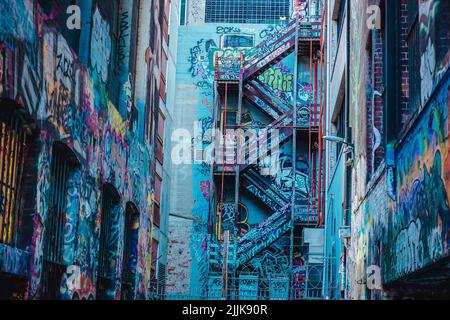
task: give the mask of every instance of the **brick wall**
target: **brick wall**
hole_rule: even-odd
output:
[[[400,63],[399,69],[401,74],[400,77],[400,85],[401,89],[399,103],[400,101],[401,123],[402,126],[406,124],[410,118],[410,114],[408,106],[409,96],[409,81],[408,58],[408,46],[407,42],[408,30],[408,13],[407,8],[408,4],[408,0],[400,0],[400,19],[399,32],[400,30],[399,39],[400,40],[399,49],[400,58],[399,65]]]
[[[170,261],[167,272],[167,280],[166,291],[169,296],[172,294],[189,294],[190,290],[190,278],[192,259],[190,249],[193,229],[192,228],[192,221],[187,219],[175,217],[171,217],[169,220],[169,247],[167,259]]]

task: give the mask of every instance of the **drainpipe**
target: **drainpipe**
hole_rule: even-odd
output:
[[[345,102],[345,141],[349,144],[351,144],[351,137],[349,113],[350,109],[350,41],[351,0],[346,0],[346,63],[346,67]],[[351,178],[351,167],[346,165],[345,169],[344,182],[345,189],[344,200],[344,225],[351,226]],[[344,298],[347,298],[347,278],[348,274],[347,269],[347,247],[345,243],[344,248],[344,286]],[[345,155],[345,164],[349,160],[349,156],[347,152]]]
[[[137,23],[136,50],[134,60],[135,66],[142,64],[142,67],[135,67],[136,71],[133,84],[134,94],[134,103],[138,111],[138,127],[136,132],[143,142],[144,132],[145,106],[147,94],[148,65],[145,62],[146,51],[150,46],[150,23],[151,19],[150,15],[152,7],[151,6],[152,2],[148,1],[140,1],[138,9]],[[149,222],[149,227],[150,237],[147,241],[150,248],[151,245],[151,238],[153,234],[153,218]],[[146,268],[151,268],[150,264],[146,263]],[[153,213],[153,204],[151,209]],[[146,289],[150,292],[150,288]],[[149,269],[147,272],[151,272]]]

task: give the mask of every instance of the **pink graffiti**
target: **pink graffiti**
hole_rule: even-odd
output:
[[[203,195],[206,200],[209,201],[210,199],[210,193],[209,195],[210,187],[210,181],[206,180],[200,182],[200,188]]]

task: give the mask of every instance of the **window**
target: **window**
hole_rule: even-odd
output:
[[[165,292],[166,274],[166,265],[162,264],[163,263],[158,263],[158,278],[157,276],[158,281],[157,288],[158,292],[157,292],[159,296],[164,296]]]
[[[420,98],[420,76],[413,76],[420,68],[420,42],[419,33],[418,0],[408,0],[408,18],[409,32],[407,37],[408,53],[409,86],[409,95],[408,110],[412,115],[419,106]]]
[[[374,116],[373,118],[374,111],[372,101],[372,95],[374,91],[374,79],[373,81],[374,73],[373,67],[374,69],[373,44],[373,40],[374,34],[372,30],[369,33],[368,40],[366,46],[366,64],[367,68],[366,77],[366,101],[367,119],[369,125],[367,129],[367,142],[366,147],[368,162],[368,180],[372,173],[371,159],[371,155],[373,147],[373,141],[374,137],[373,128],[373,124]]]
[[[118,248],[119,230],[121,214],[120,197],[116,189],[111,184],[105,184],[103,187],[102,198],[102,203],[100,243],[97,291],[97,299],[101,300],[114,298],[111,293],[114,291],[114,282],[118,258],[117,254]]]
[[[156,157],[160,164],[163,164],[164,160],[163,144],[164,142],[164,124],[165,120],[163,114],[159,111],[158,120],[157,134],[156,151]]]
[[[337,22],[337,34],[336,32],[337,38],[337,43],[339,43],[343,26],[345,16],[346,12],[346,4],[347,0],[342,0],[340,1],[339,12]]]
[[[164,49],[160,52],[162,52],[161,59],[161,63],[160,70],[161,74],[164,79],[164,83],[165,82],[167,71],[167,64],[168,58],[166,53]]]
[[[62,276],[65,270],[66,261],[64,259],[64,233],[67,210],[68,184],[70,178],[74,171],[79,165],[75,156],[71,150],[65,145],[58,142],[54,142],[52,150],[52,155],[50,171],[50,202],[45,223],[43,252],[44,258],[43,268],[42,293],[42,298],[47,299],[58,299],[61,284]]]
[[[158,137],[156,144],[156,158],[161,165],[163,164],[164,160],[163,144],[159,138]]]
[[[29,131],[24,126],[24,119],[15,111],[2,106],[0,114],[0,242],[12,246],[17,246],[21,215],[21,194],[20,190],[29,135]]]
[[[244,23],[267,24],[278,24],[282,22],[281,17],[289,17],[290,4],[291,0],[273,0],[269,1],[265,0],[206,0],[206,6],[205,19],[206,23]]]
[[[125,226],[125,242],[124,247],[122,283],[121,290],[121,300],[133,300],[135,295],[135,290],[136,270],[138,254],[138,244],[139,222],[139,212],[133,203],[127,203],[126,209]]]
[[[111,51],[109,55],[109,62],[105,61],[106,67],[108,72],[103,75],[108,77],[108,79],[104,79],[106,83],[117,83],[118,79],[117,64],[117,60],[112,58],[118,56],[120,27],[120,22],[119,9],[120,1],[95,1],[92,11],[92,20],[97,9],[101,17],[102,23],[106,23],[109,28],[109,34],[106,36],[110,38],[111,44]],[[119,106],[119,94],[120,90],[118,90],[113,86],[111,86],[108,91],[108,95],[111,101],[113,101],[115,106]],[[91,41],[98,41],[93,33],[91,36]],[[121,112],[122,117],[125,117],[124,110],[117,110]],[[66,39],[71,37],[70,33]],[[91,43],[91,50],[94,47]],[[65,12],[66,6],[62,12]],[[67,31],[72,32],[72,29]],[[94,31],[92,28],[90,32]]]
[[[161,10],[163,9],[164,10],[162,26],[163,37],[166,41],[167,44],[169,41],[169,20],[170,2],[171,1],[167,0],[162,2],[164,2],[164,8],[161,8]]]
[[[235,48],[239,49],[244,48],[250,48],[254,47],[254,36],[252,35],[242,35],[228,34],[224,34],[222,38],[222,49],[227,48]]]
[[[449,46],[450,40],[450,1],[440,1],[438,5],[435,0],[435,5],[438,6],[437,12],[434,18],[435,24],[435,36],[436,58],[437,70],[442,69],[449,66],[450,54]]]
[[[153,220],[153,224],[158,227],[160,227],[160,208],[159,204],[155,203],[154,208]]]
[[[165,120],[164,115],[160,112],[159,111],[158,120],[158,127],[157,132],[158,136],[162,141],[164,138],[164,128]]]
[[[385,8],[384,1],[379,2],[380,8],[381,26],[380,30],[374,29],[369,32],[368,41],[366,48],[367,62],[367,72],[366,97],[368,126],[367,135],[367,148],[368,170],[367,178],[370,179],[372,175],[378,168],[384,157],[384,130],[384,88],[385,50],[384,44],[385,42],[385,33],[384,12]]]
[[[160,203],[161,197],[162,180],[156,173],[155,180],[155,201],[159,203]]]

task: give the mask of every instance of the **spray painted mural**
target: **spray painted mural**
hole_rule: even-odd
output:
[[[30,241],[27,245],[28,259],[24,254],[23,265],[29,267],[29,283],[25,296],[30,299],[40,298],[42,293],[42,278],[45,273],[43,249],[51,196],[50,163],[54,152],[53,142],[60,142],[68,147],[80,163],[79,169],[72,174],[68,182],[63,241],[64,269],[59,290],[61,299],[95,299],[97,292],[97,274],[99,254],[102,204],[102,184],[109,183],[116,189],[120,197],[118,214],[112,222],[115,232],[117,245],[113,246],[115,280],[110,297],[120,299],[121,284],[125,202],[133,202],[140,213],[139,230],[135,254],[136,264],[136,298],[149,298],[151,240],[152,202],[151,192],[153,188],[149,170],[154,154],[151,146],[145,143],[130,130],[130,122],[117,110],[130,110],[130,99],[113,99],[115,89],[112,85],[110,69],[116,61],[113,48],[118,45],[113,36],[112,24],[105,12],[105,7],[93,1],[93,9],[88,5],[82,5],[82,19],[89,27],[81,32],[67,32],[65,23],[66,13],[57,6],[49,4],[43,9],[37,1],[22,0],[0,2],[0,92],[2,105],[14,103],[27,110],[37,127],[37,141],[35,146],[38,150],[35,162],[29,163],[36,168],[36,181],[30,182],[37,186]],[[122,83],[128,81],[124,95],[130,96],[134,86],[125,66],[124,58],[128,57],[126,41],[131,41],[126,35],[128,17],[123,7],[119,55],[121,59]],[[81,44],[88,43],[90,38],[89,56],[85,57]],[[146,64],[144,56],[138,56],[140,63]],[[80,57],[74,43],[80,44]],[[17,269],[22,268],[18,262]]]
[[[418,1],[419,25],[419,42],[420,68],[416,71],[421,80],[418,94],[421,105],[416,116],[387,148],[386,163],[371,177],[364,177],[368,170],[366,150],[367,142],[365,132],[367,117],[366,110],[359,107],[366,104],[367,92],[365,77],[369,74],[366,59],[366,48],[362,45],[352,45],[350,94],[352,131],[356,147],[352,186],[353,197],[352,201],[351,232],[352,245],[346,260],[346,278],[343,283],[351,299],[381,299],[393,293],[384,290],[379,281],[374,281],[370,273],[373,267],[380,268],[381,282],[387,288],[397,280],[405,280],[415,272],[421,270],[448,256],[450,210],[449,183],[449,122],[448,113],[450,105],[449,95],[448,48],[448,32],[442,30],[448,30],[448,4],[444,1],[426,1]],[[363,43],[368,31],[365,27],[365,15],[366,1],[354,1],[352,5],[352,43]]]
[[[273,189],[273,197],[284,203],[285,197],[290,198],[289,191],[292,185],[292,150],[288,147],[283,149],[282,169],[276,174],[265,179],[266,190],[261,190],[249,182],[249,196],[239,200],[239,217],[235,214],[234,191],[234,182],[227,180],[222,191],[217,179],[212,178],[210,164],[205,162],[172,168],[179,173],[173,184],[178,190],[172,203],[177,215],[169,232],[173,241],[169,240],[169,265],[168,294],[175,295],[200,297],[211,283],[211,279],[224,267],[218,263],[212,267],[208,261],[211,255],[215,255],[211,248],[221,247],[214,242],[224,241],[223,233],[236,231],[237,239],[241,240],[252,235],[252,228],[267,223],[269,218],[276,210],[271,210],[280,204],[266,208],[266,193]],[[207,24],[200,27],[191,25],[187,27],[181,26],[179,30],[175,109],[181,110],[178,126],[193,132],[192,147],[200,150],[207,150],[211,145],[211,137],[194,128],[194,121],[199,121],[202,130],[212,129],[215,125],[214,112],[217,102],[214,95],[214,75],[223,80],[239,81],[239,58],[250,51],[244,50],[240,51],[230,47],[220,48],[226,33],[254,38],[256,45],[280,30],[281,26],[245,25],[225,25]],[[286,112],[293,101],[294,72],[294,54],[289,54],[253,79],[250,90],[263,92],[265,109],[246,94],[242,105],[243,111],[242,123],[250,127],[266,126],[276,120],[280,113],[269,102],[280,101],[286,109],[280,111]],[[291,224],[281,223],[282,227],[266,242],[275,247],[253,259],[252,266],[244,266],[250,272],[259,274],[266,295],[270,296],[270,287],[274,292],[282,292],[285,286],[269,281],[270,277],[281,276],[283,281],[288,277],[289,259],[289,252],[285,250],[287,243],[274,244],[292,228]],[[305,124],[309,121],[310,107],[314,100],[314,96],[309,58],[300,60],[298,88],[298,103],[305,108]],[[309,185],[308,174],[310,163],[307,144],[303,141],[298,149],[297,160],[297,193],[299,198],[305,199]],[[231,113],[236,114],[238,100],[234,97],[227,100],[227,107]],[[260,175],[257,167],[248,171],[248,182]],[[296,265],[298,278],[296,282],[298,288],[302,288],[300,270],[301,263],[297,261]],[[270,52],[271,48],[263,48],[264,52]],[[186,204],[192,198],[193,206]],[[289,134],[283,142],[289,141]],[[215,71],[216,60],[219,66]]]
[[[448,115],[450,108],[450,79],[447,73],[440,86],[436,89],[434,97],[429,101],[429,105],[417,124],[404,143],[400,146],[396,156],[398,202],[396,211],[392,219],[392,232],[389,236],[391,255],[391,260],[385,271],[387,279],[392,279],[415,271],[443,257],[448,255],[450,220],[450,179],[450,158],[449,154],[450,146],[448,141],[450,124]]]
[[[395,156],[396,164],[396,200],[392,200],[386,195],[387,177],[383,172],[375,186],[355,214],[352,223],[352,238],[355,242],[349,253],[349,267],[352,271],[349,275],[349,296],[356,299],[364,299],[369,298],[367,288],[372,289],[370,298],[381,298],[389,292],[382,292],[380,284],[374,285],[368,272],[371,266],[381,267],[382,282],[387,284],[420,270],[449,255],[450,205],[449,185],[450,149],[448,140],[450,124],[448,116],[450,108],[450,79],[448,71],[428,102],[427,109],[422,113],[415,126],[399,146]]]

